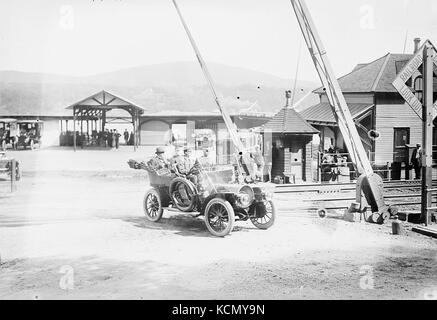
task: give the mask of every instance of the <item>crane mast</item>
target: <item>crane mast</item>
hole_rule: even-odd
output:
[[[176,0],[172,0],[180,19],[195,53],[198,61],[202,69],[207,82],[214,97],[216,103],[221,113],[231,138],[231,139],[239,152],[243,152],[244,146],[239,138],[236,126],[233,122],[227,110],[221,102],[215,89],[215,85],[212,78],[207,66],[203,59],[201,54],[183,17]]]
[[[185,30],[196,56],[204,75],[207,82],[214,97],[216,103],[224,121],[228,131],[231,139],[235,147],[242,158],[242,163],[246,164],[245,168],[250,179],[253,179],[254,175],[254,170],[250,164],[250,155],[245,149],[239,137],[236,125],[232,120],[229,113],[224,105],[222,104],[215,88],[215,85],[207,66],[199,50],[180,10],[176,0],[172,0],[182,24]],[[240,161],[236,155],[236,165],[238,169],[239,174],[242,178],[244,169],[239,163]]]
[[[350,155],[351,159],[361,176],[357,182],[357,202],[361,204],[360,209],[364,211],[367,204],[371,206],[374,214],[372,218],[373,222],[380,222],[388,217],[389,208],[385,204],[383,193],[382,180],[379,176],[374,173],[372,166],[363,145],[337,79],[335,76],[324,47],[308,9],[304,0],[290,0],[310,54],[331,106],[336,116],[337,122]]]

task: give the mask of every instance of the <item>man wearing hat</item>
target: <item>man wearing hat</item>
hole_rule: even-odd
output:
[[[191,169],[195,169],[195,165],[197,164],[191,157],[191,151],[188,147],[184,147],[184,153],[183,157],[180,158],[179,157],[175,166],[177,175],[178,174],[184,176],[196,185],[197,185],[198,179],[197,174]]]
[[[169,164],[165,158],[164,157],[165,150],[163,147],[160,147],[156,148],[156,155],[152,159],[148,161],[147,165],[152,169],[156,171],[158,171],[165,168],[169,169]]]
[[[178,168],[183,161],[183,147],[179,146],[178,145],[175,149],[175,153],[172,158],[171,156],[170,162],[170,166],[171,172],[177,175],[178,176],[182,174],[180,173],[179,172],[179,168]]]
[[[198,160],[199,163],[202,168],[203,169],[209,171],[213,169],[214,165],[209,156],[209,150],[208,148],[204,148],[203,150],[203,154]]]
[[[415,171],[415,178],[417,179],[421,179],[421,175],[422,159],[423,152],[421,146],[422,145],[418,143],[415,149],[412,154],[411,163]]]

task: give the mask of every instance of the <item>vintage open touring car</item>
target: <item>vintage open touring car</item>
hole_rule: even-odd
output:
[[[19,120],[18,123],[20,129],[20,133],[16,145],[16,149],[21,148],[25,149],[28,148],[34,150],[36,147],[41,148],[42,142],[42,134],[44,125],[43,121],[37,120]]]
[[[18,140],[18,122],[16,119],[10,118],[1,118],[0,121],[0,150],[1,150],[5,151],[8,147],[12,149],[15,149],[16,143]]]
[[[176,176],[166,169],[156,171],[151,169],[143,162],[139,163],[133,160],[129,160],[128,165],[134,169],[143,169],[148,172],[151,188],[146,192],[143,202],[144,213],[149,221],[158,222],[162,217],[165,209],[185,213],[196,213],[200,216],[204,216],[206,227],[213,236],[224,237],[232,231],[235,221],[251,221],[256,228],[267,230],[274,224],[276,215],[275,208],[272,200],[273,192],[268,192],[263,184],[240,184],[215,182],[227,173],[218,171],[210,172],[203,170],[197,172],[200,181],[196,185],[185,177]]]

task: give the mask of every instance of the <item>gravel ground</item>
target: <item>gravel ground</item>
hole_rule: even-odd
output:
[[[275,202],[278,210],[278,217],[274,227],[266,231],[257,230],[248,222],[238,222],[232,234],[224,239],[210,236],[201,218],[194,218],[190,215],[165,212],[163,221],[154,224],[146,221],[143,216],[141,202],[144,193],[148,187],[145,172],[129,170],[125,162],[130,158],[139,158],[150,153],[150,149],[143,149],[136,153],[126,147],[116,151],[77,151],[58,149],[8,153],[22,162],[23,178],[15,195],[8,194],[8,184],[0,182],[0,299],[382,299],[424,299],[437,298],[437,240],[414,234],[406,226],[406,235],[393,237],[390,225],[380,226],[362,223],[348,223],[333,215],[321,220],[315,214],[298,208],[306,204],[298,197],[278,196]]]

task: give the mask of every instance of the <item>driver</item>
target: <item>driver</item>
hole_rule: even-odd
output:
[[[174,168],[175,168],[176,173],[179,175],[184,176],[189,180],[195,185],[197,185],[198,181],[198,162],[193,160],[191,156],[192,152],[190,148],[186,147],[184,149],[184,153],[183,157],[180,157],[176,159]]]

